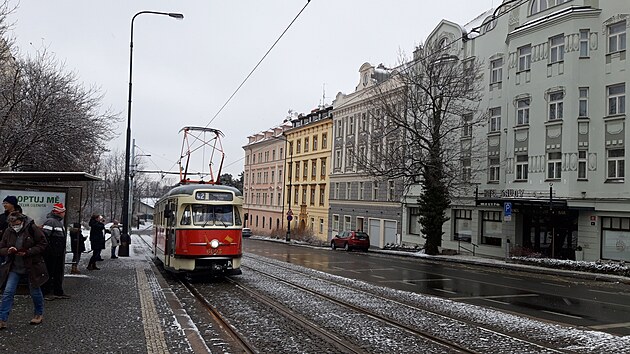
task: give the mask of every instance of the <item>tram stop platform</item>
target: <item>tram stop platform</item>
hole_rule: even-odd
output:
[[[150,353],[211,353],[201,337],[197,329],[151,260],[149,248],[138,235],[133,235],[129,256],[110,259],[109,241],[102,253],[103,261],[97,262],[98,270],[89,271],[85,268],[92,253],[84,253],[79,264],[80,275],[70,274],[70,264],[66,265],[63,287],[71,299],[45,300],[43,324],[29,325],[33,312],[32,299],[27,295],[16,295],[14,305],[8,320],[8,328],[0,332],[0,353]],[[71,254],[67,254],[67,263],[71,262]]]

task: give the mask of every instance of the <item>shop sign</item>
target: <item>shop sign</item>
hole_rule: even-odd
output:
[[[540,199],[549,198],[549,191],[543,191],[519,189],[485,189],[482,193],[483,198],[502,198],[525,199]]]

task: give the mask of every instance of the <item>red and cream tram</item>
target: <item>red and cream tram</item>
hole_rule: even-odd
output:
[[[215,275],[230,275],[241,274],[242,242],[242,208],[243,200],[241,192],[237,189],[229,186],[193,183],[181,185],[173,188],[160,199],[155,206],[153,249],[155,255],[167,270],[174,272]]]

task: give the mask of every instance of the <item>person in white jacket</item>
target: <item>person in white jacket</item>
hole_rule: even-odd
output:
[[[111,259],[117,259],[116,253],[116,249],[120,244],[120,240],[121,234],[120,225],[118,221],[114,219],[110,230],[111,232],[111,236],[110,240],[111,244]]]

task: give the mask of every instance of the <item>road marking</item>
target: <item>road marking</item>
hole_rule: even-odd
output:
[[[456,292],[444,289],[432,288],[432,290],[433,290],[446,293],[453,294],[457,294]]]
[[[558,287],[566,287],[565,285],[550,283],[544,282],[539,283],[542,284]]]
[[[401,282],[416,285],[415,282],[422,282],[441,281],[450,281],[453,279],[447,278],[438,278],[436,279],[408,279],[396,280],[392,280],[382,281],[383,283],[390,282]]]
[[[482,299],[485,301],[496,303],[504,305],[509,305],[511,304],[503,301],[501,301],[490,299]]]
[[[614,292],[605,291],[601,290],[588,289],[588,291],[594,292],[607,294],[614,295],[619,295],[630,296],[630,293]]]
[[[453,300],[461,300],[480,299],[493,299],[506,298],[527,297],[538,297],[539,295],[540,294],[536,294],[530,293],[532,294],[525,294],[503,295],[498,295],[482,296],[464,297],[450,298]]]
[[[379,279],[386,279],[385,277],[377,275],[372,274],[371,276]]]
[[[507,276],[503,276],[504,279],[516,280],[520,281],[523,279],[514,277]]]
[[[630,322],[627,322],[623,323],[616,323],[603,325],[589,326],[589,328],[596,330],[610,329],[613,328],[630,327]]]
[[[543,312],[550,314],[567,317],[577,319],[582,319],[582,317],[578,316],[576,316],[560,313],[552,311],[542,310],[540,311]]]

